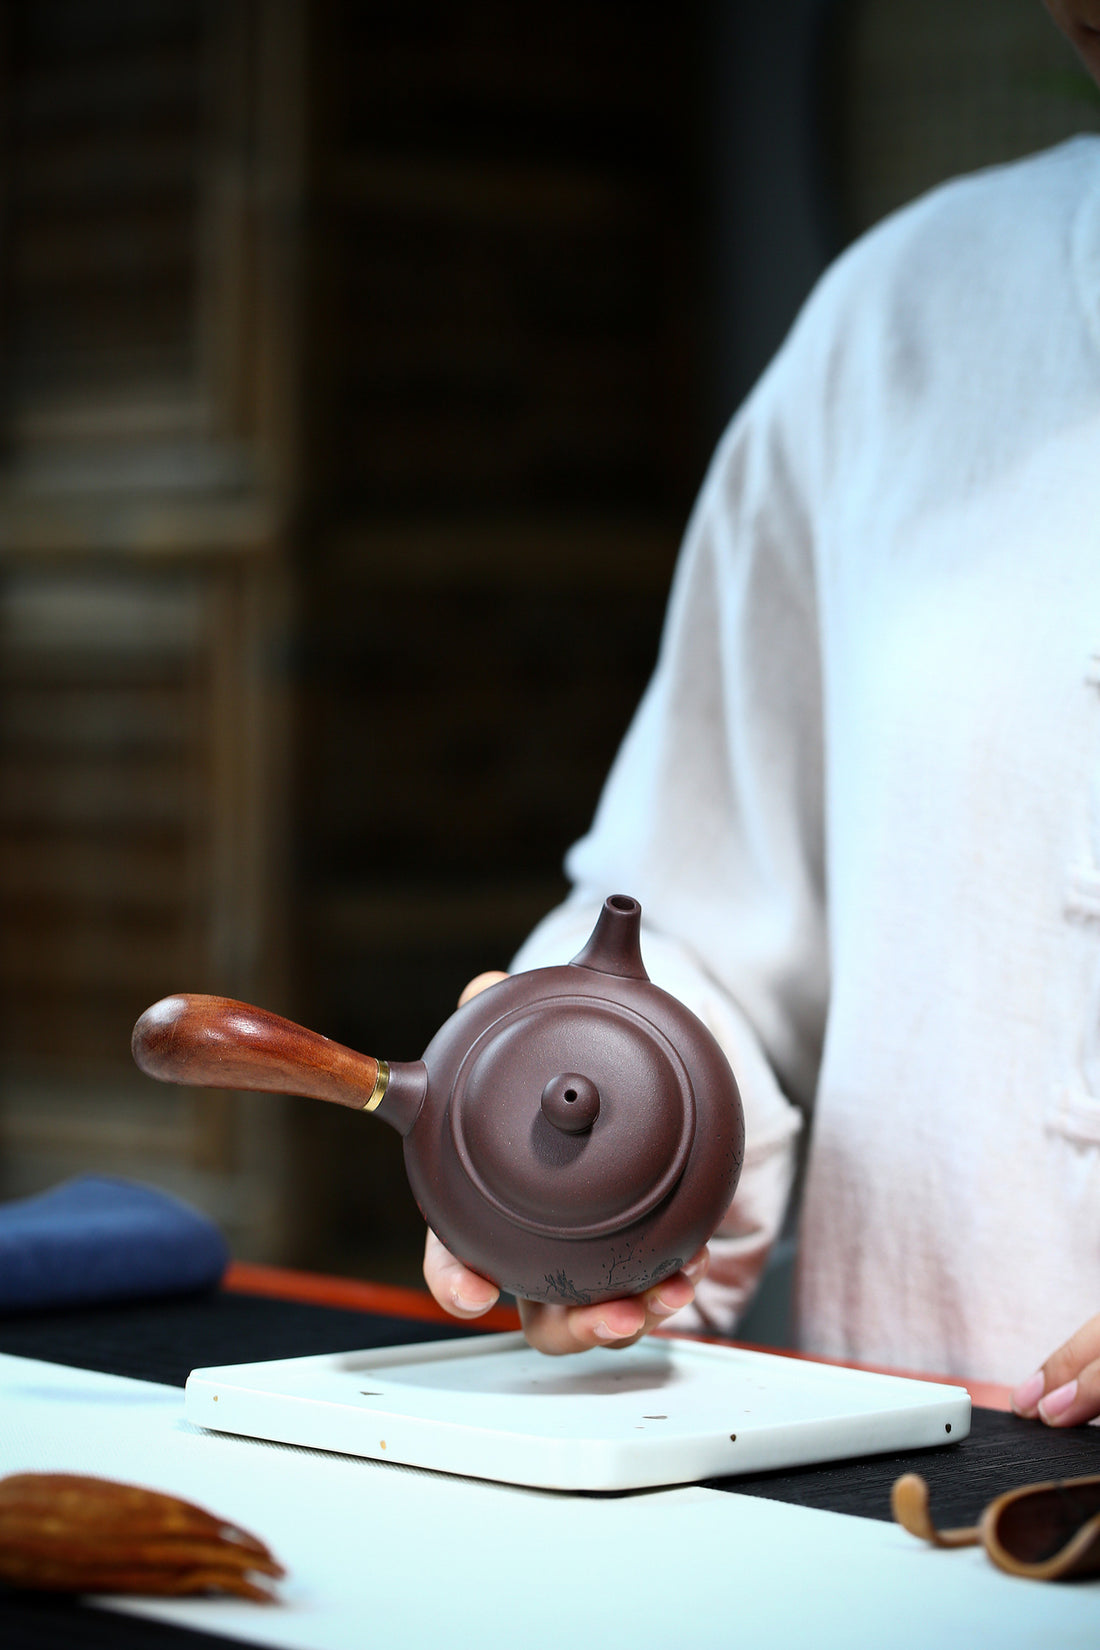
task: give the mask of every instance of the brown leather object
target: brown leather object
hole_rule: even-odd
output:
[[[273,1594],[252,1576],[280,1577],[285,1573],[266,1546],[254,1536],[186,1501],[155,1491],[89,1476],[49,1473],[26,1473],[0,1479],[0,1581],[17,1587],[76,1593],[125,1593],[173,1596],[204,1593],[226,1593],[260,1602],[272,1602]]]
[[[964,1529],[936,1530],[929,1513],[927,1484],[918,1474],[906,1474],[895,1481],[891,1499],[895,1519],[912,1534],[945,1548],[982,1543],[993,1562],[1008,1573],[1032,1579],[1078,1579],[1100,1575],[1100,1474],[1028,1485],[1002,1494],[987,1506],[977,1526]]]

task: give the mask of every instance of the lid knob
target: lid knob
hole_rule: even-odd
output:
[[[597,1086],[585,1076],[573,1073],[563,1073],[553,1078],[546,1084],[541,1097],[541,1109],[543,1114],[554,1127],[565,1133],[578,1134],[590,1128],[599,1114],[600,1096]]]

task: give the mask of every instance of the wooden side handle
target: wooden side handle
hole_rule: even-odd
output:
[[[146,1010],[134,1026],[132,1052],[140,1070],[160,1080],[196,1086],[296,1094],[325,1100],[361,1110],[369,1104],[379,1084],[380,1062],[260,1008],[222,997],[182,993],[162,1000]]]

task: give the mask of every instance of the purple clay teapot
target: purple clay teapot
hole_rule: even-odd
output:
[[[402,1133],[408,1178],[421,1212],[451,1253],[519,1298],[584,1305],[643,1291],[679,1269],[713,1233],[732,1199],[743,1160],[744,1118],[736,1082],[718,1043],[695,1015],[648,979],[639,950],[640,905],[632,897],[612,896],[605,903],[590,939],[570,964],[518,973],[487,989],[459,1009],[433,1038],[420,1061],[387,1065],[257,1008],[217,996],[169,996],[142,1014],[133,1033],[133,1055],[143,1071],[159,1079],[192,1085],[308,1095],[376,1114]]]

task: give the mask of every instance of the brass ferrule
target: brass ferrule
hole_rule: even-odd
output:
[[[377,1077],[371,1095],[362,1107],[365,1112],[374,1112],[381,1103],[384,1097],[388,1086],[390,1075],[390,1068],[388,1062],[379,1059]]]

